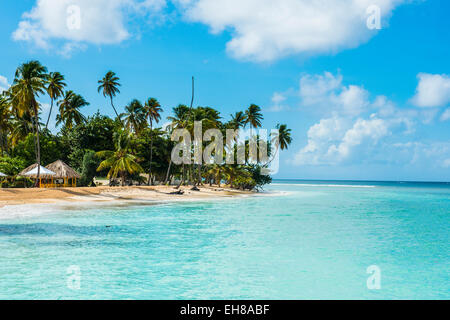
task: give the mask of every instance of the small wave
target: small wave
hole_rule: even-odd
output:
[[[284,183],[286,184],[280,183],[273,183],[270,185],[277,186],[295,186],[314,187],[328,187],[347,188],[376,188],[376,186],[372,185],[349,185],[329,184],[302,184],[300,183],[296,184],[292,184]]]
[[[0,208],[0,220],[18,219],[22,219],[40,216],[50,214],[57,212],[61,208],[55,204],[48,205],[50,204],[23,204],[21,205],[8,205]]]
[[[265,191],[257,193],[251,196],[265,196],[269,197],[284,196],[296,194],[296,192],[294,191],[289,191],[271,190],[265,190]],[[274,185],[273,183],[272,185]]]

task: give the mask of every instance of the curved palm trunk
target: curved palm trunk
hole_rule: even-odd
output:
[[[55,100],[51,99],[51,107],[49,113],[48,119],[47,120],[45,129],[48,129],[49,119],[50,121],[53,105],[54,101]]]
[[[148,181],[148,185],[153,185],[152,172],[152,167],[153,149],[153,135],[152,126],[152,122],[150,119],[150,124],[151,130],[150,134],[151,140],[150,160],[149,177]]]
[[[40,168],[41,164],[40,153],[40,146],[39,127],[39,121],[37,104],[35,101],[33,108],[34,110],[35,121],[36,129],[36,151],[37,149],[36,157],[36,161],[38,165],[37,176],[36,180],[35,187],[40,187]]]
[[[117,117],[118,118],[119,118],[119,114],[118,114],[116,109],[113,103],[112,95],[111,97],[110,95],[110,99],[112,107]]]
[[[166,175],[165,179],[164,184],[167,184],[169,179],[169,176],[172,164],[172,160],[170,159],[169,165]]]

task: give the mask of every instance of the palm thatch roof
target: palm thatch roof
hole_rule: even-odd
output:
[[[37,167],[38,164],[36,163],[28,167],[23,170],[17,175],[22,176],[23,176],[30,171]]]
[[[19,173],[19,176],[27,176],[33,178],[37,178],[37,172],[38,164],[36,163],[26,168]],[[51,179],[49,178],[55,177],[55,172],[41,166],[39,172],[40,170],[40,178],[47,179]]]
[[[46,166],[46,168],[56,173],[57,174],[53,177],[56,178],[75,178],[80,179],[81,175],[79,174],[73,169],[61,160],[58,160]]]

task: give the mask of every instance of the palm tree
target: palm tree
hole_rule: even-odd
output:
[[[116,110],[113,103],[113,97],[115,97],[117,93],[120,93],[119,87],[122,85],[118,82],[121,78],[117,77],[115,73],[111,71],[108,71],[102,80],[99,80],[98,83],[99,85],[98,90],[99,94],[101,91],[105,98],[107,95],[110,99],[111,105],[117,117],[119,118],[119,115]]]
[[[131,134],[125,131],[116,134],[115,151],[101,151],[96,153],[96,156],[100,158],[104,158],[105,160],[101,162],[97,170],[97,171],[101,171],[105,169],[110,169],[108,173],[108,179],[116,179],[119,174],[122,181],[122,186],[126,185],[125,184],[125,175],[139,173],[143,172],[142,168],[137,162],[137,157],[131,153]]]
[[[289,146],[292,142],[291,133],[291,129],[287,129],[287,125],[283,124],[279,124],[277,125],[278,133],[277,137],[276,143],[275,141],[277,147],[279,146],[281,150],[287,150]]]
[[[130,130],[139,135],[144,127],[145,122],[145,118],[144,107],[141,102],[135,99],[129,103],[126,107],[126,112],[120,115],[121,118],[124,117],[126,129]]]
[[[231,121],[229,122],[232,129],[237,130],[245,126],[247,118],[246,117],[245,113],[241,111],[237,112],[236,111],[235,115],[231,115]]]
[[[41,65],[41,63],[37,61],[30,61],[19,66],[15,74],[15,78],[11,90],[13,99],[13,103],[18,109],[19,115],[23,115],[27,111],[31,113],[34,118],[36,129],[36,138],[35,142],[36,148],[36,159],[38,166],[36,184],[37,187],[40,177],[40,151],[39,128],[39,105],[36,99],[39,95],[45,93],[45,87],[47,76],[47,68]]]
[[[150,161],[150,163],[148,185],[153,184],[152,175],[152,171],[153,149],[153,120],[156,124],[160,122],[162,110],[160,103],[154,98],[149,98],[145,104],[144,109],[144,113],[146,117],[148,117],[150,125],[151,140]]]
[[[221,185],[221,181],[223,177],[223,174],[224,170],[221,165],[216,164],[212,164],[209,169],[206,173],[209,177],[209,178],[213,177],[215,184],[219,185],[217,186],[220,187]],[[210,187],[211,185],[211,178],[210,180]]]
[[[246,115],[245,122],[245,126],[249,125],[250,126],[250,130],[253,128],[260,128],[262,125],[263,116],[261,112],[261,108],[258,106],[254,104],[252,104],[245,112],[245,117]],[[252,130],[250,134],[252,137]]]
[[[2,96],[0,96],[0,145],[1,151],[0,155],[1,157],[6,150],[7,142],[7,140],[8,133],[11,129],[11,113],[10,106],[9,102],[6,97]]]
[[[48,76],[47,82],[47,86],[46,90],[51,100],[51,105],[48,117],[45,128],[47,129],[48,128],[49,120],[50,120],[54,101],[63,95],[63,91],[66,84],[64,81],[64,76],[58,72],[51,72]]]
[[[245,113],[241,111],[237,112],[233,115],[231,115],[231,119],[226,125],[227,129],[239,130],[245,126],[246,125],[246,121],[247,119]],[[238,143],[238,136],[235,136],[234,141],[234,146],[228,146],[227,144],[227,148],[234,148]],[[229,151],[232,152],[232,149]]]
[[[62,122],[68,129],[72,129],[74,125],[78,125],[86,121],[86,119],[79,109],[90,104],[80,95],[76,94],[72,91],[66,91],[63,99],[58,102],[59,109],[59,113],[57,116],[57,121],[56,125],[59,126]]]
[[[30,133],[34,133],[34,127],[35,127],[33,118],[31,114],[28,112],[22,115],[20,118],[17,114],[13,116],[12,122],[11,141],[11,146],[17,146],[18,142],[25,139]],[[35,147],[35,153],[36,151],[36,145]]]
[[[287,150],[289,146],[292,142],[291,132],[292,130],[287,128],[287,125],[283,124],[278,124],[276,128],[278,129],[278,130],[277,134],[273,137],[272,138],[271,143],[276,146],[274,147],[276,148],[275,152],[272,156],[271,161],[270,159],[269,163],[273,161],[280,149],[281,150]]]
[[[173,108],[173,116],[170,116],[166,118],[170,121],[171,121],[170,128],[170,130],[181,129],[187,128],[189,124],[189,120],[191,112],[190,113],[190,108],[185,105],[181,104],[176,107]],[[184,184],[185,176],[185,165],[183,162],[182,166],[183,168],[183,172],[181,182],[179,186],[180,188],[181,184]],[[168,180],[169,174],[171,167],[172,162],[172,158],[170,158],[170,161],[168,169],[166,176],[166,183]]]

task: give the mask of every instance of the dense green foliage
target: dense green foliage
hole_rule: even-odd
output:
[[[97,169],[100,163],[94,151],[88,150],[84,155],[83,159],[82,166],[80,185],[83,186],[92,186],[94,183],[93,179],[94,179],[97,173]]]
[[[24,160],[20,158],[4,157],[0,157],[0,172],[1,172],[10,176],[12,176],[16,175],[22,170],[25,168],[25,162]]]
[[[258,190],[271,182],[271,176],[261,174],[264,163],[253,164],[247,156],[246,165],[208,164],[175,165],[172,161],[171,154],[176,142],[171,141],[171,135],[174,129],[185,129],[194,137],[194,122],[202,122],[202,134],[211,129],[219,129],[225,137],[226,129],[236,130],[248,128],[256,134],[256,129],[260,128],[264,119],[261,108],[253,103],[247,109],[236,113],[225,120],[217,109],[210,107],[194,107],[180,104],[172,109],[171,116],[166,117],[170,124],[167,128],[158,128],[164,109],[156,98],[149,98],[143,103],[136,99],[130,99],[130,103],[122,109],[126,111],[119,115],[112,99],[120,92],[120,78],[110,70],[98,83],[98,92],[108,99],[115,114],[115,119],[98,113],[87,117],[83,114],[83,107],[90,104],[83,97],[66,88],[65,77],[57,72],[47,73],[47,69],[37,61],[31,61],[20,66],[17,70],[12,87],[0,95],[0,171],[13,177],[26,167],[37,162],[45,165],[60,159],[82,174],[79,185],[91,187],[95,176],[107,176],[113,185],[117,185],[119,178],[122,185],[136,183],[169,183],[177,180],[177,185],[190,184],[196,186],[202,184],[228,185],[233,188],[253,190]],[[46,94],[51,100],[51,112],[56,112],[58,134],[51,133],[47,128],[50,117],[44,119],[46,124],[41,123],[38,98]],[[277,151],[287,149],[292,142],[291,131],[284,125],[278,125],[279,139],[268,141],[269,145],[275,143]],[[9,187],[30,186],[31,180],[17,177],[6,183]],[[231,150],[236,150],[238,141],[236,137],[233,145],[223,151],[224,155]],[[240,142],[245,146],[247,155],[249,143],[248,140]],[[207,146],[210,142],[204,142],[203,147]]]

